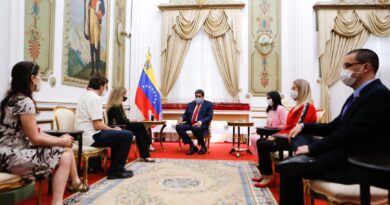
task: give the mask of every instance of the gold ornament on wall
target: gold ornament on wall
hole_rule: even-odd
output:
[[[255,48],[261,53],[259,54],[265,55],[269,54],[272,51],[274,43],[272,37],[270,35],[266,34],[261,34],[257,39],[255,43]]]

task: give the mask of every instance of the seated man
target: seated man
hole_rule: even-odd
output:
[[[103,121],[103,106],[101,97],[107,92],[108,81],[104,76],[96,75],[91,77],[87,90],[81,97],[78,102],[76,111],[75,122],[75,128],[78,130],[83,130],[83,144],[95,147],[111,147],[111,163],[107,179],[128,178],[133,176],[133,172],[130,170],[125,170],[124,167],[130,148],[133,138],[133,134],[129,131],[122,130],[118,127],[112,128],[106,125]]]
[[[185,154],[191,155],[197,152],[199,154],[203,154],[207,152],[207,150],[204,139],[204,133],[209,129],[209,125],[212,119],[213,115],[213,105],[211,102],[204,100],[204,90],[196,90],[195,95],[195,100],[188,104],[184,114],[179,119],[176,126],[176,130],[178,134],[182,139],[184,144],[190,144],[190,150]],[[198,151],[198,149],[194,144],[191,139],[185,131],[191,130],[197,139],[199,144],[202,148]]]
[[[320,124],[312,123],[298,124],[289,134],[293,147],[296,147],[295,155],[300,155],[281,162],[277,165],[276,169],[280,174],[280,204],[304,204],[302,185],[302,177],[313,179],[322,179],[338,183],[349,184],[358,183],[350,174],[350,164],[347,159],[352,156],[357,155],[369,155],[381,153],[389,150],[390,142],[388,127],[390,126],[390,92],[388,88],[382,84],[380,80],[375,78],[379,65],[379,59],[375,52],[367,49],[358,49],[349,52],[344,58],[343,63],[343,68],[341,72],[341,79],[344,84],[354,89],[353,93],[346,101],[339,116],[335,118],[332,122]],[[318,140],[309,135],[317,135],[324,137]]]

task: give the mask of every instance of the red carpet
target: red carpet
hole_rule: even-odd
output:
[[[188,148],[182,145],[183,150],[180,153],[178,150],[178,143],[174,142],[168,142],[163,144],[166,148],[166,152],[162,151],[160,147],[159,143],[154,143],[153,146],[158,149],[150,154],[155,158],[169,158],[192,159],[199,159],[232,160],[248,160],[256,162],[257,160],[257,156],[254,156],[247,153],[243,152],[239,158],[232,154],[228,154],[231,148],[231,143],[210,143],[210,153],[202,155],[195,154],[188,157],[185,153]],[[48,194],[47,188],[48,188],[46,180],[43,191],[43,205],[50,204],[51,200],[51,195]],[[89,174],[89,185],[104,177],[104,173],[99,173],[95,174]],[[280,177],[276,176],[277,182],[275,186],[270,188],[278,202],[279,200],[279,178]],[[36,194],[35,196],[24,201],[18,204],[23,205],[35,205],[37,200]],[[129,156],[129,162],[136,160],[133,147]],[[316,200],[315,203],[317,205],[327,204],[323,201]],[[65,192],[64,199],[73,193]],[[38,185],[36,185],[36,193],[38,193]]]

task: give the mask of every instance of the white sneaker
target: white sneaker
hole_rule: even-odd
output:
[[[156,150],[151,144],[149,147],[149,151],[153,151],[152,152]]]

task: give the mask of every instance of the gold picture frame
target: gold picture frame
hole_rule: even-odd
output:
[[[98,0],[96,5],[91,5],[89,0],[70,0],[65,1],[64,20],[63,53],[62,76],[62,84],[67,85],[81,87],[86,87],[91,76],[97,74],[108,76],[109,37],[109,33],[110,23],[109,19],[110,13],[110,0]]]
[[[39,65],[43,80],[47,80],[49,75],[53,74],[53,54],[54,42],[55,10],[55,0],[43,0],[39,1],[29,0],[25,0],[25,18],[24,29],[25,27],[24,36],[24,59],[27,61],[31,61]]]

